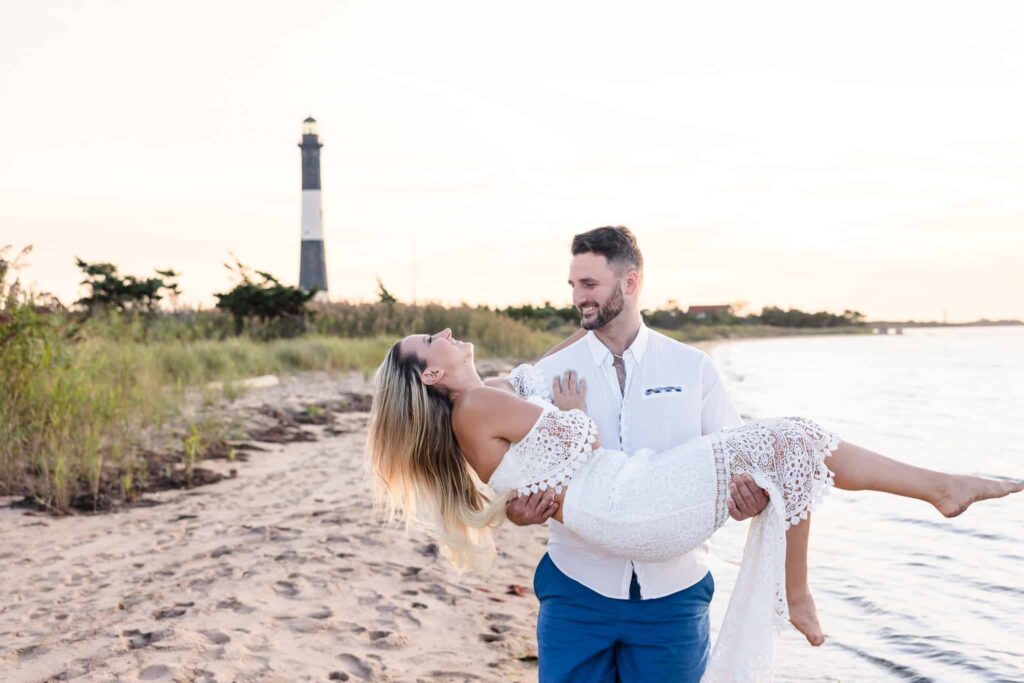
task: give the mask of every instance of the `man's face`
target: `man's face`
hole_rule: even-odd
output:
[[[608,262],[605,256],[592,253],[574,255],[570,264],[569,283],[572,289],[573,301],[581,316],[581,327],[588,330],[600,329],[621,313],[624,305],[623,288],[623,279]]]

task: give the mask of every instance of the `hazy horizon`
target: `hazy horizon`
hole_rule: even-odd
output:
[[[22,279],[69,302],[80,296],[74,258],[115,263],[123,273],[146,275],[167,266],[182,273],[183,304],[212,305],[212,293],[229,289],[228,253],[291,284],[298,279],[300,195],[299,137],[302,118],[316,116],[322,135],[324,227],[329,285],[333,299],[374,300],[378,277],[403,301],[425,301],[497,305],[568,301],[568,245],[572,234],[602,225],[626,224],[637,234],[647,262],[644,307],[748,302],[750,311],[769,305],[807,310],[861,310],[870,320],[1024,319],[1024,195],[1024,5],[1010,2],[813,3],[621,6],[576,2],[498,7],[478,3],[320,2],[257,9],[239,2],[204,4],[189,0],[170,6],[82,1],[9,9],[0,30],[0,150],[0,245],[35,245]]]

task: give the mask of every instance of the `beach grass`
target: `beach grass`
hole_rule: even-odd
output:
[[[184,431],[178,446],[182,463],[189,472],[208,444],[222,438],[228,428],[212,409],[198,412],[184,410],[188,393],[208,392],[207,384],[219,381],[227,395],[237,391],[232,382],[257,375],[318,371],[372,373],[399,336],[394,329],[409,325],[409,332],[440,329],[443,321],[410,314],[382,325],[373,336],[351,337],[327,334],[326,326],[315,327],[303,336],[263,340],[258,334],[219,338],[193,338],[188,327],[197,319],[179,316],[150,319],[115,314],[85,319],[27,304],[8,307],[0,358],[0,380],[5,388],[0,397],[0,495],[24,496],[44,508],[63,513],[87,500],[97,506],[102,490],[109,494],[111,481],[119,482],[118,497],[131,501],[145,476],[144,458],[146,438],[173,428]],[[470,308],[455,312],[448,324],[460,337],[475,339],[478,357],[537,357],[559,340],[554,335],[536,332],[511,319]],[[200,335],[221,330],[218,316],[199,315]],[[217,401],[206,399],[208,409]]]

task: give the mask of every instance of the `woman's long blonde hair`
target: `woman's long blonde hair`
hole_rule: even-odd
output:
[[[452,429],[452,409],[448,398],[434,387],[425,385],[420,379],[425,363],[413,354],[402,355],[399,341],[391,347],[376,374],[367,441],[367,459],[374,475],[376,499],[392,517],[400,511],[408,525],[423,528],[437,539],[443,555],[459,568],[485,571],[493,564],[495,552],[490,530],[504,521],[507,495],[492,501],[464,457]]]

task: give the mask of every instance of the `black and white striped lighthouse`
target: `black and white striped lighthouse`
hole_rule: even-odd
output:
[[[303,121],[303,129],[302,140],[300,144],[302,164],[302,199],[300,267],[299,288],[309,291],[317,288],[318,292],[317,298],[326,298],[328,289],[327,282],[322,224],[321,180],[320,167],[320,143],[316,120],[310,116]]]

